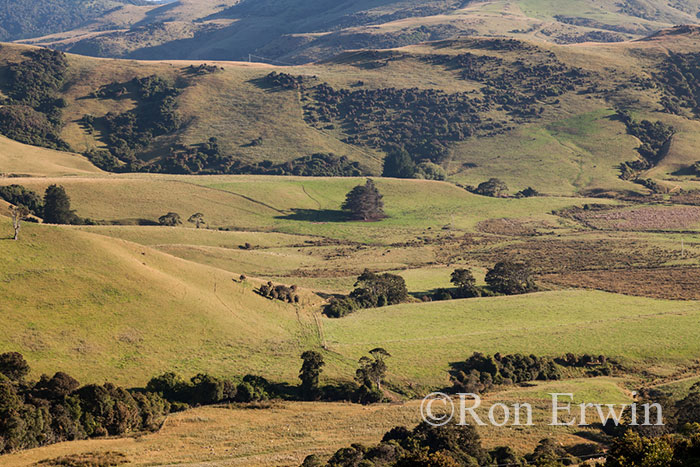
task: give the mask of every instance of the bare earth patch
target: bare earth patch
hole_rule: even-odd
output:
[[[700,206],[649,206],[629,209],[616,209],[597,211],[579,211],[573,215],[576,219],[595,229],[604,230],[645,231],[662,231],[691,229],[697,227],[700,222]]]
[[[549,274],[541,276],[541,280],[549,283],[567,287],[588,288],[629,295],[656,298],[678,300],[700,300],[700,289],[698,285],[700,281],[700,268],[678,268],[656,268],[605,270],[574,272],[567,272],[556,274]]]
[[[471,257],[477,259],[487,265],[506,259],[529,263],[540,274],[572,271],[601,270],[640,267],[645,268],[660,267],[672,261],[690,257],[688,253],[682,256],[681,251],[667,250],[644,242],[624,239],[603,239],[561,240],[553,238],[538,238],[519,243],[497,247],[485,251],[472,254]]]
[[[537,228],[545,228],[549,227],[545,222],[539,221],[526,221],[514,219],[501,218],[503,219],[491,219],[479,222],[477,225],[477,230],[481,232],[499,235],[512,236],[533,236],[538,234]]]

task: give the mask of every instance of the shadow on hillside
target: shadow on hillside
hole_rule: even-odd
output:
[[[324,210],[302,209],[294,209],[292,214],[281,216],[276,216],[276,219],[281,219],[321,223],[340,222],[347,222],[351,220],[346,212],[339,210]]]
[[[698,175],[692,166],[685,166],[671,173],[671,175],[676,176],[693,176]]]
[[[150,219],[136,218],[128,218],[126,219],[120,219],[106,220],[98,221],[98,225],[104,225],[127,226],[156,226],[161,225],[155,221]]]
[[[247,83],[251,84],[261,89],[271,93],[281,92],[288,91],[285,88],[272,84],[264,77],[259,77],[261,78],[256,78],[248,80]]]

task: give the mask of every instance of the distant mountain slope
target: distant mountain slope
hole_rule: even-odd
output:
[[[145,0],[0,0],[0,40],[4,41],[21,39],[46,35],[70,30],[101,17],[109,12],[127,5],[138,5],[145,6],[151,4]]]
[[[140,10],[124,8],[104,14],[90,23],[67,33],[31,40],[36,44],[47,45],[71,52],[102,57],[241,60],[253,55],[273,63],[303,63],[329,57],[345,50],[364,48],[384,48],[405,46],[429,40],[439,40],[462,35],[509,35],[524,38],[533,38],[558,43],[574,43],[590,41],[611,42],[640,37],[670,26],[698,22],[700,0],[495,0],[489,1],[459,0],[357,0],[308,2],[303,0],[179,0],[160,7],[145,7]]]

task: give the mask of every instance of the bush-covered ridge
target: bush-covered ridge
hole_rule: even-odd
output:
[[[263,80],[266,86],[301,92],[303,101],[310,101],[304,106],[306,122],[318,128],[341,126],[347,135],[345,142],[387,151],[402,147],[410,153],[416,162],[425,159],[435,162],[445,162],[450,145],[473,136],[486,136],[502,133],[514,123],[536,119],[544,110],[543,106],[557,103],[557,98],[565,93],[582,89],[591,84],[589,74],[581,69],[565,65],[553,54],[526,47],[524,58],[509,62],[499,57],[479,56],[469,53],[454,56],[433,54],[419,57],[425,62],[458,71],[462,79],[479,82],[483,86],[479,93],[464,92],[450,93],[435,89],[399,88],[365,89],[336,89],[326,83],[313,84],[317,79],[272,72]],[[506,112],[507,118],[495,119],[485,114],[494,111]],[[389,59],[401,60],[403,55],[391,55]],[[362,66],[370,66],[364,60]]]

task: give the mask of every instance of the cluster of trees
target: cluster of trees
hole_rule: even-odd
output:
[[[641,157],[639,160],[623,162],[620,168],[621,172],[620,177],[625,180],[631,180],[636,179],[640,172],[647,170],[653,167],[668,154],[671,142],[675,132],[674,128],[665,124],[660,121],[653,122],[646,120],[639,122],[634,120],[627,110],[618,110],[617,116],[626,126],[629,134],[639,139],[642,144],[637,150]]]
[[[279,175],[312,176],[337,177],[351,177],[367,175],[367,171],[361,167],[359,163],[351,161],[345,156],[337,156],[331,153],[326,154],[318,153],[307,156],[303,156],[287,162],[275,164],[268,160],[250,165],[240,165],[234,169],[235,173],[242,174]]]
[[[357,279],[354,290],[347,297],[334,298],[324,307],[323,312],[326,316],[333,318],[340,318],[359,309],[380,307],[402,303],[408,299],[408,293],[404,279],[400,276],[388,273],[378,274],[365,270]]]
[[[215,65],[211,65],[203,63],[199,65],[190,65],[184,69],[187,73],[199,76],[214,73],[223,70],[223,67],[219,67]]]
[[[434,163],[429,160],[423,160],[416,163],[409,153],[404,148],[399,148],[388,153],[383,162],[383,177],[405,178],[409,179],[411,178],[433,180],[445,180],[446,174],[443,168],[439,165]]]
[[[304,78],[301,76],[296,76],[285,73],[279,73],[274,71],[262,78],[262,82],[267,86],[290,90],[303,88],[304,83]]]
[[[346,195],[346,199],[341,207],[350,213],[351,219],[365,221],[376,221],[385,218],[386,216],[383,210],[384,205],[383,201],[383,197],[371,179],[367,179],[365,185],[359,185],[355,187]]]
[[[8,96],[0,110],[0,133],[12,139],[28,144],[62,150],[68,150],[68,145],[59,137],[62,124],[61,113],[66,104],[64,100],[58,96],[58,92],[65,79],[68,66],[65,54],[60,52],[46,49],[39,49],[23,53],[25,60],[10,65],[5,83],[5,91]]]
[[[514,295],[532,292],[537,290],[537,286],[534,280],[532,271],[527,264],[508,261],[501,261],[488,270],[485,278],[488,289],[476,285],[476,280],[471,270],[463,268],[455,269],[451,275],[451,283],[455,285],[453,289],[442,288],[438,289],[429,297],[424,297],[426,301],[433,300],[438,301],[496,295]]]
[[[452,289],[443,288],[437,290],[430,296],[424,296],[423,301],[436,301],[498,295],[514,295],[532,292],[538,290],[532,272],[528,264],[509,261],[501,261],[488,270],[485,278],[488,289],[476,285],[476,280],[470,269],[460,268],[454,270],[451,276]],[[378,274],[365,270],[358,278],[353,291],[347,296],[332,298],[329,303],[324,306],[323,314],[331,318],[340,318],[364,308],[374,308],[402,303],[408,300],[409,296],[404,279],[400,276],[388,273]]]
[[[50,185],[46,190],[43,199],[35,192],[17,184],[0,187],[0,197],[12,205],[11,211],[15,233],[15,240],[17,240],[21,226],[21,221],[29,221],[33,219],[30,215],[43,218],[44,223],[81,225],[94,223],[90,219],[80,218],[71,207],[70,199],[66,193],[64,187],[56,185]]]
[[[24,206],[33,214],[38,217],[43,217],[43,200],[37,193],[21,185],[15,184],[10,184],[12,185],[0,186],[0,198],[15,206]]]
[[[13,352],[0,355],[0,454],[58,442],[85,439],[90,437],[122,435],[131,432],[157,429],[170,410],[170,404],[157,394],[127,390],[110,383],[80,386],[79,382],[67,374],[60,372],[51,377],[44,375],[36,382],[26,380],[30,368],[22,355]]]
[[[579,460],[568,452],[555,440],[547,438],[541,440],[533,452],[521,457],[510,447],[498,447],[488,450],[483,447],[477,429],[470,425],[459,425],[453,422],[442,426],[433,426],[425,421],[411,430],[403,426],[397,426],[386,432],[379,444],[371,447],[355,444],[337,451],[325,462],[317,455],[308,455],[300,467],[447,467],[496,466],[522,466],[531,465],[557,467],[567,465],[575,465]]]
[[[497,178],[491,178],[488,180],[481,183],[477,186],[464,186],[466,190],[479,195],[499,198],[508,197],[508,193],[509,189],[505,182]],[[525,198],[538,196],[541,194],[532,187],[528,187],[514,194],[514,198]]]
[[[457,364],[451,375],[452,392],[482,393],[491,390],[498,385],[508,385],[537,380],[559,380],[563,376],[553,359],[545,357],[527,356],[520,354],[487,356],[478,352],[476,352],[464,362]]]
[[[178,213],[174,212],[169,212],[164,215],[158,218],[158,223],[163,226],[174,227],[182,225],[182,218]],[[207,224],[204,218],[204,214],[198,212],[193,214],[188,218],[187,222],[194,224],[197,229],[202,228],[200,227]]]
[[[15,352],[0,354],[0,453],[32,448],[52,443],[105,436],[118,436],[133,432],[154,430],[159,428],[167,414],[194,406],[231,402],[248,403],[280,398],[295,400],[344,400],[366,404],[381,402],[384,398],[381,387],[387,372],[386,359],[391,355],[383,348],[374,348],[367,355],[360,358],[353,382],[321,385],[320,379],[325,363],[323,355],[311,349],[301,354],[302,364],[299,373],[300,386],[296,387],[273,383],[261,376],[249,374],[237,379],[225,379],[202,373],[186,380],[174,372],[168,372],[151,379],[143,389],[126,389],[110,383],[81,386],[78,381],[65,373],[59,372],[52,377],[43,374],[37,382],[26,380],[31,369],[23,356]]]
[[[459,393],[485,393],[500,385],[510,385],[537,380],[542,381],[562,379],[563,375],[562,368],[578,368],[587,376],[609,376],[619,369],[619,365],[615,360],[609,359],[602,355],[598,356],[588,355],[575,355],[570,353],[561,358],[539,357],[533,355],[513,354],[503,355],[499,353],[489,356],[476,352],[465,361],[454,365],[451,374],[452,392]]]
[[[275,285],[269,281],[267,283],[260,286],[257,292],[261,295],[267,298],[279,300],[290,303],[300,303],[300,297],[297,293],[297,286],[293,284],[290,288],[284,285]]]

